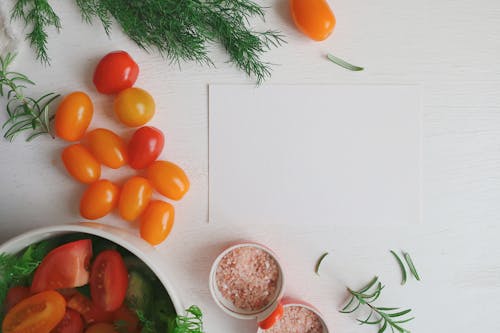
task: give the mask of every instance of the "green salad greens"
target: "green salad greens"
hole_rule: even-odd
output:
[[[121,254],[129,274],[127,291],[125,301],[128,308],[136,312],[141,325],[141,333],[203,333],[202,312],[197,306],[192,306],[186,310],[186,314],[177,314],[173,304],[167,292],[161,282],[147,265],[129,251],[109,241],[99,237],[90,235],[76,233],[66,235],[34,244],[17,254],[0,254],[0,323],[5,316],[4,305],[7,293],[10,288],[16,286],[29,286],[35,271],[47,254],[53,249],[66,243],[83,239],[91,239],[94,256],[105,250],[116,250]],[[127,323],[119,320],[114,322],[115,330],[120,333],[128,333]],[[77,289],[81,294],[89,296],[88,285]]]

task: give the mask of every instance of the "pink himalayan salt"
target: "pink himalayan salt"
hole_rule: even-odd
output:
[[[220,262],[216,271],[216,280],[217,286],[223,297],[233,303],[235,307],[243,310],[256,311],[264,308],[274,300],[279,276],[279,270],[278,265],[271,255],[263,250],[255,247],[246,246],[234,249],[225,255]]]
[[[323,325],[320,318],[313,312],[306,308],[298,306],[288,306],[284,308],[283,317],[273,326],[269,329],[263,331],[266,333],[323,333]]]

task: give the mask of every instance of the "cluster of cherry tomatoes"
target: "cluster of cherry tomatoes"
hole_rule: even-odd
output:
[[[155,115],[155,102],[151,95],[144,90],[133,86],[139,73],[139,67],[127,52],[120,51],[107,54],[99,63],[95,71],[93,81],[98,91],[104,94],[114,95],[114,111],[120,122],[129,127],[138,127],[128,144],[117,134],[107,129],[98,128],[86,133],[94,113],[93,104],[89,96],[83,92],[74,92],[66,96],[58,107],[55,118],[55,134],[62,139],[72,142],[83,140],[65,148],[62,153],[62,159],[67,170],[73,178],[85,184],[89,184],[81,199],[80,210],[82,217],[92,220],[104,217],[116,207],[124,220],[131,222],[139,219],[141,237],[153,245],[161,243],[168,235],[172,229],[174,217],[174,207],[170,203],[160,200],[151,200],[153,189],[171,200],[180,200],[188,190],[190,185],[188,178],[182,169],[172,162],[157,160],[163,149],[164,143],[164,134],[156,128],[144,125]],[[128,165],[134,169],[139,170],[146,169],[147,177],[133,176],[120,187],[108,180],[100,179],[102,165],[115,169]]]

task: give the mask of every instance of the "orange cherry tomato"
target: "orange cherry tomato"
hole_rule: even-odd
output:
[[[133,87],[134,88],[129,88],[122,91],[116,96],[114,103],[114,110],[117,116],[122,123],[129,127],[137,127],[146,124],[153,116],[155,112],[155,103],[153,97],[146,91],[142,89]]]
[[[83,195],[80,204],[80,212],[81,216],[87,219],[94,220],[103,217],[112,211],[117,204],[119,195],[119,187],[107,180],[99,180],[89,185]]]
[[[147,168],[147,176],[153,186],[159,193],[172,200],[180,200],[185,194],[189,190],[190,184],[189,180],[184,171],[174,163],[166,161],[155,161]]]
[[[64,316],[66,311],[66,302],[63,296],[55,291],[45,291],[25,299],[13,307],[6,315],[2,324],[2,332],[7,333],[48,333],[57,326]]]
[[[140,218],[140,233],[142,238],[153,245],[157,245],[164,241],[171,231],[174,221],[174,207],[170,204],[166,202],[158,200],[152,200],[149,204],[145,211]]]
[[[317,41],[325,40],[332,32],[335,26],[336,22],[334,14],[329,6],[327,0],[290,0],[290,8],[293,19],[298,29],[310,38]]]
[[[273,325],[277,323],[283,316],[284,312],[283,304],[280,302],[276,308],[267,318],[260,322],[259,323],[259,327],[264,330],[270,329]]]
[[[104,323],[97,323],[99,324],[95,324],[86,329],[85,333],[118,333],[112,324]]]
[[[153,187],[148,180],[142,177],[131,177],[122,187],[118,206],[119,210],[120,216],[127,221],[134,221],[139,217],[146,208],[150,200],[153,191]]]
[[[111,168],[116,169],[125,165],[128,161],[127,147],[123,140],[115,133],[106,129],[100,128],[89,132],[87,136],[89,149],[93,156],[101,163]]]
[[[62,153],[62,160],[69,174],[77,180],[83,183],[92,183],[100,178],[101,170],[100,164],[88,150],[82,144],[74,144],[65,148]]]
[[[65,97],[58,107],[55,117],[55,130],[58,137],[68,141],[78,141],[83,137],[91,121],[93,114],[93,105],[89,96],[83,92],[73,92]]]

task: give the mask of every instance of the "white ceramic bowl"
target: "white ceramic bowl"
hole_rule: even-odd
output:
[[[161,258],[155,248],[144,241],[127,230],[97,223],[86,222],[76,224],[58,225],[36,229],[25,233],[11,239],[0,246],[0,253],[17,253],[32,244],[47,239],[61,235],[71,233],[80,233],[93,235],[101,237],[115,243],[128,250],[141,260],[153,271],[165,288],[173,304],[177,314],[184,314],[184,308],[172,285],[166,276],[165,276]]]

